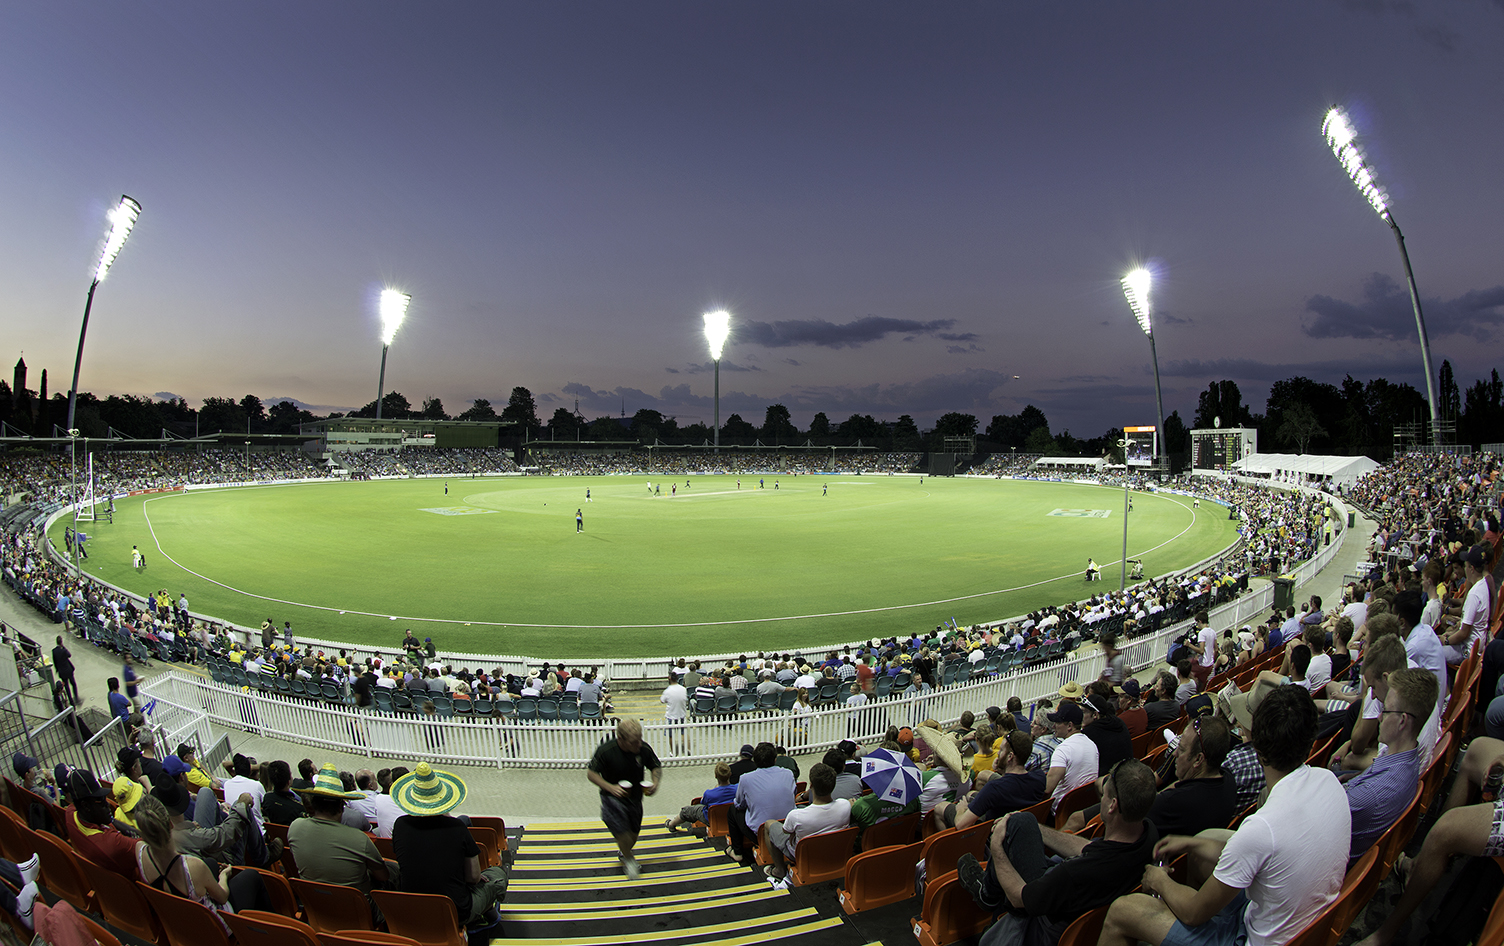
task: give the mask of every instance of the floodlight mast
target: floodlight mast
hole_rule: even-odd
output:
[[[380,297],[380,316],[382,324],[382,354],[378,385],[378,396],[376,400],[376,419],[382,419],[382,399],[384,395],[384,378],[388,349],[402,323],[411,300],[411,295],[389,288],[383,290]]]
[[[1152,326],[1150,298],[1150,291],[1152,284],[1152,275],[1147,269],[1138,268],[1125,275],[1121,281],[1125,296],[1141,328],[1150,342],[1155,382],[1157,415],[1156,428],[1162,435],[1164,428],[1164,418],[1159,370],[1157,362],[1157,353]]]
[[[1325,116],[1322,132],[1329,146],[1361,194],[1392,230],[1401,255],[1420,342],[1431,422],[1432,442],[1439,442],[1439,420],[1428,338],[1417,288],[1403,235],[1389,208],[1388,195],[1378,183],[1356,139],[1356,133],[1346,112],[1342,107],[1334,105]]]
[[[70,439],[70,495],[73,508],[73,560],[76,575],[80,570],[76,527],[77,516],[76,450],[79,432],[75,426],[76,400],[84,345],[95,292],[125,244],[141,211],[141,204],[127,195],[122,195],[118,204],[106,215],[111,225],[92,275],[75,358],[75,364],[69,396],[66,428]]]
[[[714,452],[719,453],[719,434],[720,426],[719,403],[719,365],[725,343],[729,335],[730,314],[723,309],[703,314],[704,328],[714,366]]]

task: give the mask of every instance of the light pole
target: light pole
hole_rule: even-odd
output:
[[[76,576],[80,574],[79,556],[78,552],[79,546],[77,529],[78,513],[78,504],[76,492],[76,441],[80,432],[76,429],[70,427],[67,431],[70,441],[70,492],[72,496],[72,527],[73,538],[70,550]]]
[[[703,314],[704,328],[714,366],[714,441],[715,453],[719,453],[719,365],[725,343],[729,335],[730,314],[723,309]]]
[[[1128,526],[1128,520],[1130,505],[1129,480],[1129,471],[1126,460],[1127,438],[1117,441],[1117,445],[1124,453],[1124,500],[1123,533],[1120,585],[1120,593],[1124,592],[1126,587],[1126,573]]]
[[[1439,420],[1427,333],[1418,292],[1403,236],[1388,206],[1388,196],[1378,183],[1356,141],[1356,133],[1344,109],[1334,105],[1327,113],[1321,129],[1327,143],[1361,194],[1391,228],[1401,255],[1420,343],[1431,419],[1432,443],[1439,442]]]
[[[1155,382],[1157,416],[1155,425],[1163,443],[1164,418],[1160,380],[1154,336],[1152,328],[1150,298],[1152,279],[1150,272],[1144,268],[1138,268],[1125,275],[1121,281],[1125,296],[1141,328],[1150,342]]]
[[[383,290],[380,296],[379,309],[382,327],[381,333],[382,353],[378,385],[378,396],[376,400],[376,419],[382,419],[382,400],[384,392],[384,375],[388,349],[402,323],[411,300],[411,295],[389,288]]]

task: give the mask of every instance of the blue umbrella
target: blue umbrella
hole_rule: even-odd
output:
[[[862,758],[861,781],[881,800],[902,807],[918,797],[921,787],[919,770],[907,755],[880,748],[871,751]]]

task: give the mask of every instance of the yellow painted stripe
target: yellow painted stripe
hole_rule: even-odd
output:
[[[491,940],[492,946],[612,946],[619,943],[643,943],[714,936],[719,933],[746,929],[759,923],[770,925],[794,921],[818,915],[814,908],[805,908],[749,921],[736,921],[706,926],[674,930],[659,930],[645,933],[617,934],[597,937],[549,938],[531,938],[521,939],[499,938]],[[745,941],[749,943],[762,942],[783,932],[786,936],[790,931],[774,931],[760,930]],[[817,921],[839,925],[842,921],[838,916],[828,921]],[[734,941],[717,938],[716,942],[723,946]]]
[[[505,914],[509,909],[520,911],[565,911],[608,910],[641,906],[674,907],[691,906],[705,900],[712,900],[726,896],[741,896],[770,898],[788,895],[786,890],[777,890],[758,884],[758,885],[694,891],[659,897],[650,897],[582,903],[575,901],[552,903],[515,904],[511,905],[500,904],[496,907]]]
[[[665,874],[645,875],[630,886],[637,887],[659,886],[696,880],[744,874],[750,882],[753,876],[743,867],[729,864],[722,867]],[[604,878],[593,877],[574,881],[559,881],[519,879],[511,883],[511,888],[523,892],[561,892],[600,888]],[[612,880],[624,884],[624,880]]]
[[[614,855],[590,858],[525,860],[517,858],[513,867],[513,872],[536,872],[556,869],[563,870],[614,867],[620,863]],[[723,858],[719,851],[707,850],[702,852],[696,851],[658,853],[636,857],[637,861],[643,865],[715,860]]]
[[[528,908],[521,905],[501,910],[503,919],[532,922],[596,921],[610,918],[656,916],[666,912],[665,906],[650,906],[635,908],[614,907],[604,910],[566,912],[567,908],[577,905],[560,904],[561,909],[555,912],[526,912]],[[667,912],[691,912],[759,902],[778,896],[788,896],[786,891],[768,889],[735,896],[689,903],[667,904]]]
[[[526,827],[528,833],[539,833],[558,832],[587,829],[604,831],[603,823],[599,821],[581,821],[577,822],[560,822],[541,824],[534,826],[530,825]]]
[[[615,842],[564,843],[552,842],[527,844],[525,839],[516,852],[518,857],[545,857],[551,855],[569,855],[583,853],[598,853],[615,852],[619,850]],[[714,849],[694,839],[682,839],[665,838],[650,840],[640,840],[633,850],[650,850],[654,851],[677,850]]]

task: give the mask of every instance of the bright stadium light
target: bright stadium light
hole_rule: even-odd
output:
[[[704,328],[714,366],[714,402],[715,406],[714,425],[714,446],[717,453],[719,448],[719,364],[730,329],[730,315],[725,309],[703,314]]]
[[[1321,129],[1327,143],[1362,196],[1388,224],[1394,235],[1401,254],[1421,346],[1430,415],[1433,442],[1439,442],[1439,422],[1428,338],[1419,297],[1403,236],[1389,208],[1389,197],[1379,184],[1358,143],[1356,132],[1345,110],[1339,106],[1334,106],[1327,112]]]
[[[72,383],[70,389],[66,429],[70,432],[70,462],[75,470],[72,489],[76,515],[76,447],[75,410],[82,355],[95,291],[122,249],[141,212],[140,203],[124,194],[118,204],[106,215],[111,225],[92,275],[76,355]],[[75,550],[75,568],[77,568],[77,554]]]
[[[1152,275],[1149,270],[1141,267],[1126,274],[1120,281],[1128,303],[1144,333],[1149,339],[1154,370],[1157,412],[1156,425],[1162,436],[1164,419],[1160,380],[1151,316],[1150,291],[1152,284]]]
[[[381,292],[379,306],[381,326],[382,354],[378,385],[378,396],[376,400],[376,419],[382,419],[382,400],[384,393],[384,375],[388,350],[404,319],[412,297],[395,289],[387,288]]]

